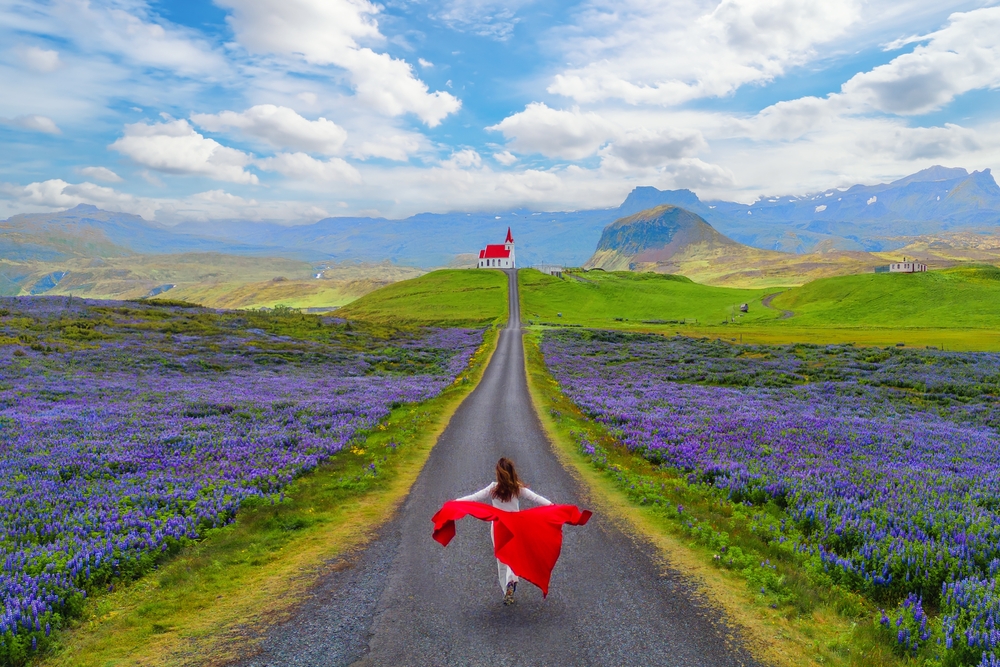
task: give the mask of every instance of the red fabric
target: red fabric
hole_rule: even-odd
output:
[[[486,250],[481,251],[480,258],[501,259],[509,258],[511,252],[505,248],[505,246],[497,244],[488,244],[485,249]]]
[[[494,550],[496,558],[509,567],[519,577],[539,587],[546,597],[552,570],[560,554],[562,542],[562,524],[585,525],[593,513],[588,510],[582,510],[572,505],[552,505],[533,508],[518,512],[508,512],[483,503],[464,501],[447,501],[432,519],[434,526],[433,538],[446,547],[456,533],[455,521],[469,515],[481,520],[493,522]]]

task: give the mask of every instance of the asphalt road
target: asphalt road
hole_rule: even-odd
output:
[[[519,584],[516,606],[503,607],[487,525],[469,517],[459,522],[457,536],[446,549],[431,539],[431,518],[444,501],[478,490],[490,482],[499,456],[511,457],[530,488],[555,502],[583,505],[581,489],[552,453],[533,408],[526,385],[515,275],[510,276],[511,326],[502,332],[496,352],[480,384],[461,405],[437,443],[399,514],[364,551],[341,563],[337,571],[326,577],[290,621],[272,629],[258,655],[241,663],[245,667],[372,665],[389,666],[483,665],[490,667],[560,665],[700,665],[716,667],[756,664],[717,619],[719,614],[699,601],[697,591],[680,576],[656,565],[652,548],[625,535],[615,524],[598,514],[584,527],[565,526],[563,551],[552,578],[548,600],[527,581]]]

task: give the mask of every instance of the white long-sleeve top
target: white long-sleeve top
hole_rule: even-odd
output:
[[[468,501],[485,503],[491,501],[494,507],[508,512],[519,511],[519,496],[524,498],[529,501],[543,506],[554,504],[544,497],[535,493],[526,487],[521,487],[518,495],[513,495],[509,501],[503,502],[498,498],[493,498],[492,493],[497,484],[494,482],[486,487],[475,493],[456,499],[460,501]]]

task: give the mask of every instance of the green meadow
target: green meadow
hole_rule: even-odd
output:
[[[865,274],[822,279],[787,290],[722,288],[698,284],[684,277],[649,273],[569,271],[560,279],[529,269],[519,271],[522,316],[528,327],[575,326],[712,337],[734,342],[775,344],[788,343],[854,343],[858,345],[935,347],[958,350],[1000,350],[1000,269],[990,266],[969,265],[919,274]],[[458,326],[493,321],[505,313],[505,275],[495,270],[445,270],[390,285],[365,296],[342,309],[338,315],[370,321]],[[739,313],[740,304],[748,305],[748,313]]]
[[[745,323],[772,320],[777,317],[775,311],[762,307],[761,300],[769,291],[706,286],[681,276],[647,273],[590,271],[586,272],[565,272],[563,278],[556,278],[531,269],[518,272],[523,318],[530,323],[612,328],[642,328],[651,324],[704,326],[720,324],[734,320]],[[745,303],[750,310],[743,315],[738,308]]]
[[[349,304],[336,313],[340,317],[389,324],[408,324],[430,326],[481,326],[503,320],[507,312],[507,275],[498,270],[451,270],[435,271],[414,279],[397,282],[377,290]]]

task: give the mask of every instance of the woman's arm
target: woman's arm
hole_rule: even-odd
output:
[[[521,487],[519,495],[520,497],[542,506],[552,505],[553,503],[544,497],[532,491],[526,487]]]
[[[455,499],[461,501],[479,502],[486,503],[491,500],[491,493],[496,483],[491,483],[490,485],[472,494]]]

